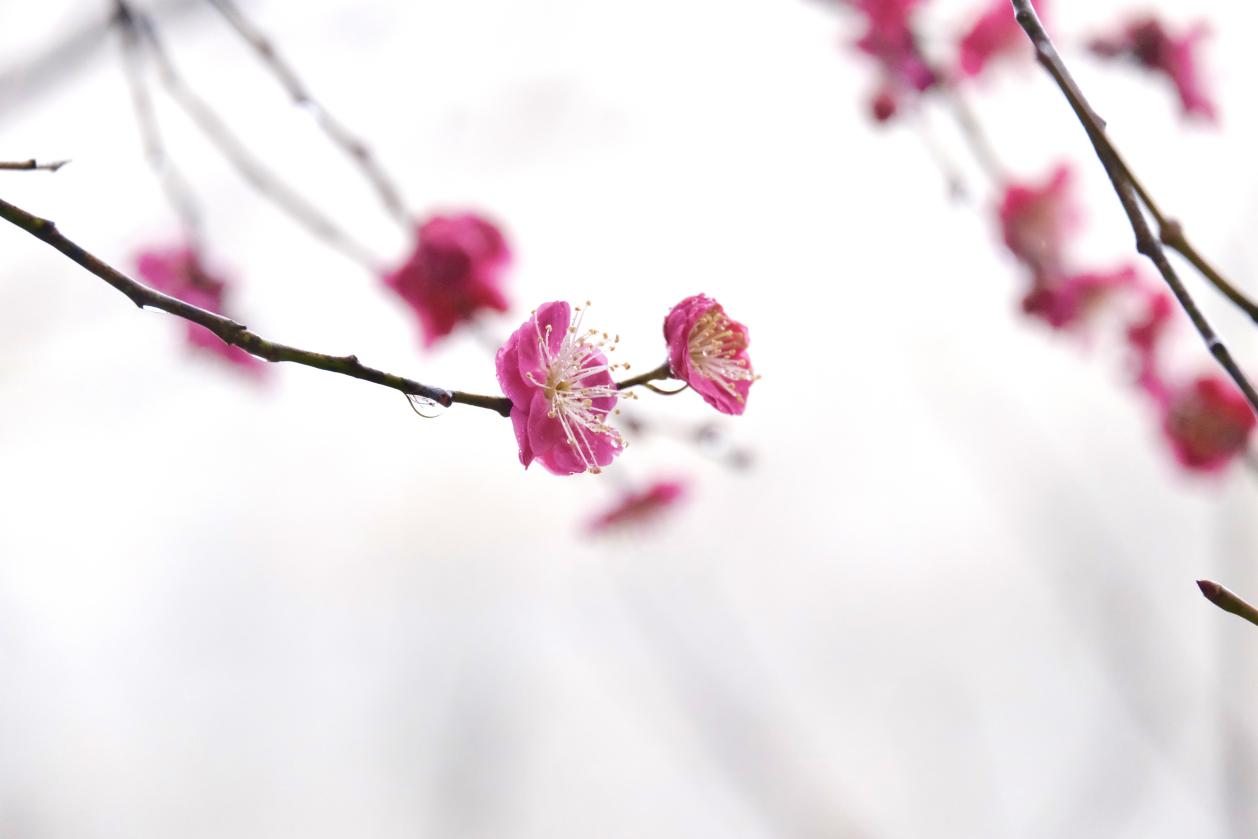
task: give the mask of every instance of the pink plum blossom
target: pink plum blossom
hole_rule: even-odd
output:
[[[625,446],[622,436],[606,422],[617,404],[618,392],[612,373],[619,365],[610,365],[604,350],[609,349],[606,340],[596,340],[596,330],[582,331],[583,308],[577,306],[575,323],[568,302],[552,302],[544,304],[499,348],[496,358],[497,377],[505,395],[513,402],[510,416],[518,443],[520,460],[526,469],[535,458],[554,474],[566,475],[589,471],[596,473],[612,462]]]
[[[1069,194],[1071,171],[1067,165],[1058,165],[1044,183],[1039,185],[1007,184],[998,211],[998,216],[1004,243],[1011,253],[1039,275],[1049,276],[1061,273],[1064,261],[1064,250],[1067,238],[1078,226],[1078,213]]]
[[[887,120],[897,111],[899,98],[906,93],[920,93],[936,85],[939,79],[922,54],[912,28],[911,12],[922,0],[854,0],[852,6],[867,19],[865,32],[855,43],[856,49],[872,58],[880,65],[883,81],[871,102],[871,110],[879,121]]]
[[[656,521],[681,502],[686,494],[685,484],[678,480],[667,479],[655,481],[642,490],[626,492],[614,505],[593,519],[588,526],[590,531],[597,532],[648,525]]]
[[[202,309],[219,314],[225,314],[225,299],[228,288],[225,281],[207,269],[200,255],[191,247],[174,247],[163,249],[156,248],[144,251],[136,258],[137,272],[152,288]],[[204,326],[184,321],[186,338],[190,345],[211,352],[235,365],[242,371],[258,377],[266,374],[266,363],[234,345],[228,344]]]
[[[686,382],[707,402],[719,411],[729,414],[743,414],[749,390],[755,379],[747,351],[749,336],[746,326],[729,318],[718,302],[702,294],[685,298],[670,311],[665,320],[664,333],[669,349],[669,363],[672,376]]]
[[[505,271],[510,262],[510,251],[503,235],[493,223],[478,215],[466,213],[451,216],[434,215],[417,227],[414,250],[403,265],[383,277],[385,284],[403,299],[418,316],[425,346],[430,347],[449,334],[461,323],[471,319],[482,310],[507,311],[508,302],[502,290]]]
[[[1180,100],[1182,112],[1187,117],[1195,117],[1208,122],[1216,122],[1216,108],[1201,79],[1197,49],[1198,43],[1209,33],[1206,24],[1198,24],[1182,37],[1173,37],[1158,19],[1150,16],[1129,22],[1118,34],[1093,39],[1089,46],[1095,54],[1106,57],[1126,57],[1134,60],[1148,70],[1165,75],[1175,88]]]
[[[1219,471],[1245,451],[1257,421],[1244,395],[1230,382],[1216,375],[1204,375],[1169,394],[1164,407],[1163,429],[1180,464],[1188,470],[1207,472]]]
[[[1118,292],[1132,287],[1138,275],[1133,266],[1123,266],[1110,272],[1087,271],[1060,278],[1037,277],[1035,285],[1022,300],[1023,312],[1046,321],[1053,329],[1070,330],[1083,326],[1094,312]]]
[[[1031,46],[1015,17],[1013,8],[1009,0],[990,0],[988,5],[962,37],[959,46],[959,62],[962,73],[971,77],[979,75],[992,60],[1020,51],[1028,55],[1032,54]],[[1046,0],[1033,0],[1032,4],[1042,15]]]
[[[1162,342],[1173,317],[1174,303],[1170,295],[1158,288],[1148,293],[1143,314],[1127,327],[1126,334],[1127,342],[1135,354],[1136,364],[1136,384],[1160,404],[1164,404],[1169,397],[1167,386],[1161,369],[1160,354]]]

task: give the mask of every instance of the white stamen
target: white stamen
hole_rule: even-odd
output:
[[[603,340],[591,343],[588,339],[598,334],[595,329],[582,333],[580,327],[584,314],[583,307],[576,307],[577,318],[565,332],[562,342],[555,353],[550,350],[551,327],[542,328],[534,317],[539,349],[546,374],[545,382],[536,381],[530,373],[528,379],[535,385],[541,387],[550,405],[548,416],[559,421],[568,443],[577,454],[588,471],[595,473],[600,471],[591,437],[598,434],[608,434],[616,448],[624,448],[623,437],[606,422],[610,409],[594,406],[595,399],[617,398],[620,394],[614,382],[596,385],[584,384],[590,377],[616,370],[619,365],[609,365],[601,351],[607,346]]]
[[[755,380],[746,359],[738,357],[747,346],[746,333],[741,329],[733,328],[730,322],[719,309],[713,308],[701,316],[692,328],[688,337],[688,351],[691,367],[695,372],[715,382],[730,395],[740,402],[745,400],[735,387],[736,382]]]

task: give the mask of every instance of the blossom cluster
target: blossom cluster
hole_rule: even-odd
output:
[[[1028,284],[1021,301],[1024,313],[1058,331],[1080,333],[1099,321],[1101,313],[1136,310],[1121,332],[1133,358],[1134,382],[1157,409],[1164,434],[1178,462],[1188,470],[1207,472],[1220,470],[1245,452],[1256,421],[1242,393],[1230,382],[1217,374],[1205,374],[1181,381],[1166,368],[1164,345],[1176,307],[1168,293],[1146,279],[1133,264],[1125,264],[1105,270],[1075,268],[1068,246],[1081,218],[1070,196],[1071,170],[1060,165],[1040,184],[1007,184],[996,213],[1005,247],[1025,269]]]
[[[998,175],[996,214],[1003,244],[1022,269],[1021,309],[1025,315],[1059,333],[1077,336],[1090,335],[1101,325],[1118,322],[1133,368],[1133,383],[1157,410],[1164,435],[1179,463],[1193,471],[1215,471],[1236,460],[1247,448],[1256,421],[1241,392],[1217,373],[1184,378],[1167,364],[1166,341],[1176,307],[1171,297],[1130,263],[1099,267],[1077,263],[1071,247],[1080,229],[1081,216],[1071,197],[1073,173],[1063,164],[1038,182],[1011,182]],[[929,90],[955,97],[961,85],[1011,57],[1034,55],[1008,0],[989,0],[956,30],[962,34],[948,47],[954,57],[931,58],[917,21],[929,4],[923,0],[856,0],[842,5],[857,13],[863,28],[854,50],[877,63],[881,81],[871,102],[874,120],[885,123]],[[1185,117],[1214,122],[1218,112],[1204,84],[1199,49],[1207,28],[1197,24],[1180,35],[1154,16],[1134,17],[1087,42],[1091,53],[1105,59],[1126,60],[1171,82]],[[982,130],[972,123],[967,139],[986,164],[992,160],[974,134]],[[1031,0],[1039,16],[1045,15],[1047,0]]]
[[[989,0],[957,29],[961,35],[945,48],[952,56],[933,59],[919,31],[918,21],[927,0],[853,0],[838,4],[849,8],[859,16],[862,30],[851,46],[876,65],[879,79],[869,101],[870,112],[877,122],[887,122],[903,111],[905,105],[928,91],[950,88],[981,75],[1006,58],[1032,55],[1032,49],[1016,20],[1010,0]],[[1198,48],[1209,28],[1199,23],[1180,36],[1173,33],[1160,19],[1148,15],[1134,18],[1088,40],[1091,53],[1104,58],[1128,60],[1147,71],[1165,77],[1176,90],[1185,117],[1213,122],[1217,111],[1204,83]],[[1038,14],[1044,18],[1048,0],[1031,0]]]
[[[512,404],[510,417],[518,444],[520,461],[526,468],[536,460],[552,473],[564,475],[602,471],[625,447],[624,437],[610,423],[624,386],[616,382],[614,374],[628,366],[610,362],[609,354],[615,351],[620,337],[583,326],[586,307],[572,307],[565,301],[543,303],[507,340],[497,352],[496,366],[499,383]],[[694,295],[675,305],[664,320],[664,336],[668,351],[667,376],[681,380],[717,410],[727,414],[742,414],[745,408],[750,386],[755,378],[748,355],[748,329],[727,316],[719,303],[706,295]]]

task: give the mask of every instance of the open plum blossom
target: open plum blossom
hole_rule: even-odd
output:
[[[138,274],[154,289],[203,309],[219,314],[225,314],[224,307],[228,284],[206,268],[199,254],[191,247],[174,247],[165,249],[153,249],[142,252],[136,260]],[[208,329],[198,324],[184,321],[186,340],[195,347],[211,352],[235,365],[244,372],[259,377],[265,374],[268,368],[264,362],[234,345],[228,344]]]
[[[686,493],[685,485],[680,480],[656,480],[644,489],[626,493],[611,507],[592,520],[588,529],[593,532],[600,532],[648,525],[656,521],[683,500]]]
[[[429,347],[448,335],[462,322],[469,320],[482,310],[507,311],[508,302],[502,291],[504,273],[510,262],[510,251],[503,235],[494,224],[476,214],[465,214],[432,217],[417,227],[415,248],[404,265],[382,277],[385,284],[400,296],[415,312],[420,322],[424,345]]]
[[[684,381],[717,410],[727,414],[743,414],[749,389],[755,379],[747,351],[749,340],[747,327],[729,318],[719,303],[703,294],[687,297],[676,305],[665,318],[664,331],[669,350],[669,365],[672,376]]]
[[[1106,57],[1127,57],[1133,59],[1148,70],[1165,75],[1174,86],[1179,97],[1183,114],[1187,117],[1196,117],[1212,123],[1216,120],[1216,109],[1201,80],[1196,46],[1208,32],[1206,24],[1199,24],[1181,37],[1172,37],[1161,22],[1152,16],[1131,21],[1116,35],[1094,38],[1088,46],[1094,53]]]
[[[1032,49],[1015,17],[1013,8],[1009,0],[990,0],[987,7],[963,36],[959,45],[959,61],[962,74],[973,77],[979,75],[992,60],[1021,51],[1028,55],[1032,55]],[[1046,4],[1045,0],[1033,0],[1032,4],[1042,16]]]
[[[871,102],[871,109],[877,121],[884,122],[896,113],[901,95],[912,92],[920,93],[934,86],[939,80],[921,52],[911,25],[911,12],[922,0],[854,0],[853,7],[866,18],[866,29],[855,45],[859,51],[872,57],[881,67],[883,79]]]
[[[604,350],[615,349],[594,330],[582,331],[582,308],[578,307],[575,323],[568,302],[552,302],[544,304],[499,348],[496,358],[497,377],[505,395],[513,402],[510,416],[518,443],[520,460],[526,469],[535,458],[548,470],[559,475],[602,471],[624,448],[623,437],[606,422],[617,404],[618,392],[612,373],[619,365],[610,365]]]
[[[1138,275],[1133,266],[1123,266],[1110,272],[1088,271],[1064,277],[1053,275],[1036,277],[1032,288],[1022,299],[1023,312],[1046,321],[1053,329],[1068,330],[1084,326],[1091,315],[1101,307],[1118,292],[1132,287]]]
[[[1216,375],[1205,375],[1170,393],[1165,402],[1163,428],[1178,460],[1186,469],[1208,472],[1220,470],[1245,451],[1257,421],[1244,395],[1231,383]]]
[[[1061,274],[1064,261],[1064,248],[1068,237],[1078,225],[1078,214],[1070,198],[1069,187],[1072,173],[1067,165],[1059,165],[1042,185],[1008,184],[998,209],[998,216],[1004,242],[1011,253],[1030,268],[1038,276]]]

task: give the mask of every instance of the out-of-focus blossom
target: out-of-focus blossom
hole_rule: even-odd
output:
[[[1174,86],[1179,97],[1183,114],[1214,123],[1217,114],[1215,105],[1202,82],[1197,47],[1209,30],[1206,24],[1198,24],[1181,37],[1173,37],[1156,17],[1146,17],[1130,22],[1116,34],[1093,39],[1088,46],[1094,53],[1106,57],[1124,57],[1132,59],[1148,70],[1165,75]]]
[[[747,350],[749,342],[748,330],[744,325],[729,318],[718,302],[702,294],[685,298],[670,311],[665,320],[664,333],[669,349],[669,362],[672,376],[686,382],[708,403],[723,413],[740,415],[744,412],[750,387],[755,379]]]
[[[1168,293],[1158,289],[1149,292],[1144,313],[1127,328],[1126,336],[1128,344],[1134,352],[1136,361],[1136,384],[1160,404],[1164,403],[1170,395],[1161,369],[1160,358],[1161,344],[1174,313],[1174,302]]]
[[[1044,183],[1039,185],[1017,184],[1007,185],[998,209],[998,216],[1004,243],[1012,254],[1027,265],[1038,276],[1053,276],[1061,274],[1064,262],[1064,249],[1068,237],[1077,227],[1078,213],[1071,200],[1070,191],[1071,169],[1065,165],[1058,165]]]
[[[419,319],[424,345],[429,347],[448,335],[462,322],[470,320],[483,310],[507,311],[509,304],[501,288],[511,256],[504,236],[496,226],[481,216],[467,213],[456,215],[431,217],[417,228],[414,250],[403,265],[383,277],[384,282],[407,303]]]
[[[1205,375],[1170,393],[1164,404],[1163,429],[1180,464],[1190,470],[1208,472],[1220,470],[1245,451],[1257,421],[1244,395],[1230,382],[1216,375]]]
[[[625,447],[621,436],[607,421],[618,400],[618,391],[611,372],[618,366],[610,365],[604,350],[608,348],[606,340],[595,340],[596,330],[582,331],[582,309],[578,306],[576,322],[572,322],[572,310],[567,302],[544,303],[497,351],[496,366],[498,381],[513,405],[510,415],[519,448],[519,459],[526,469],[535,458],[548,470],[559,475],[602,471]]]
[[[1133,266],[1124,266],[1110,272],[1088,271],[1060,278],[1040,277],[1022,301],[1023,310],[1029,315],[1043,320],[1056,330],[1072,330],[1085,325],[1090,316],[1118,292],[1131,287],[1138,276]]]
[[[604,532],[651,525],[664,516],[684,499],[686,492],[685,484],[677,479],[656,480],[643,490],[626,492],[614,505],[593,519],[588,526],[591,532]]]
[[[990,62],[1003,56],[1013,55],[1020,51],[1028,55],[1033,54],[1030,44],[1016,20],[1013,8],[1009,0],[990,0],[987,9],[983,11],[962,37],[959,44],[959,62],[962,73],[971,77],[979,75]],[[1033,0],[1032,4],[1042,16],[1045,4],[1045,0]]]
[[[878,121],[885,121],[897,112],[899,99],[906,94],[923,92],[938,83],[939,79],[920,50],[912,26],[911,14],[921,0],[854,0],[852,7],[865,17],[866,27],[864,33],[855,43],[856,48],[876,61],[882,73],[883,81],[871,102],[871,109]]]
[[[225,303],[228,287],[225,281],[207,269],[199,254],[191,247],[152,248],[142,252],[136,259],[137,272],[152,288],[202,309],[219,314],[225,314]],[[211,352],[237,366],[240,370],[256,377],[264,376],[268,369],[266,363],[234,345],[228,344],[208,329],[198,324],[184,321],[186,339],[191,345]]]
[[[898,110],[898,101],[894,91],[886,88],[875,93],[870,102],[871,114],[878,123],[885,123],[894,117]]]

